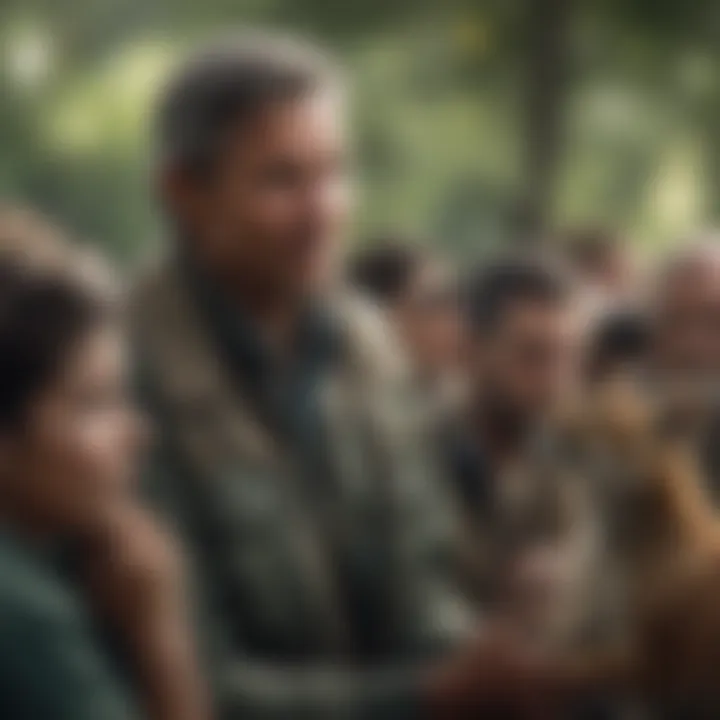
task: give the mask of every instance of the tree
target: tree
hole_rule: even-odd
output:
[[[520,239],[540,241],[548,232],[553,210],[562,143],[566,102],[572,13],[573,0],[526,0],[526,36],[527,40],[525,84],[524,163],[525,178],[521,192],[518,220]]]

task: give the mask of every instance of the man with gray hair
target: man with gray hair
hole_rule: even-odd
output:
[[[440,660],[444,652],[473,631],[476,617],[455,590],[452,576],[455,524],[451,506],[436,478],[399,356],[375,314],[334,287],[341,239],[348,222],[351,188],[341,83],[334,67],[317,51],[282,39],[252,36],[202,52],[185,65],[167,89],[158,117],[158,187],[173,240],[168,255],[135,290],[134,321],[141,378],[147,405],[159,423],[159,448],[149,488],[175,522],[194,564],[202,630],[221,718],[352,718],[450,717],[495,703],[514,708],[534,701],[542,671],[529,657],[481,642],[453,661]]]

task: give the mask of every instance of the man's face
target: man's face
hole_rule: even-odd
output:
[[[656,331],[656,361],[662,371],[673,375],[691,379],[701,377],[708,379],[717,379],[720,375],[720,262],[710,262],[703,267],[699,265],[684,272],[678,272],[668,280],[658,304]]]
[[[458,373],[464,332],[454,279],[446,267],[434,260],[425,263],[415,274],[406,290],[393,309],[399,331],[411,359],[421,373],[431,380],[439,380]]]
[[[232,285],[242,283],[246,291],[274,296],[281,292],[293,298],[324,283],[331,273],[340,239],[345,229],[350,199],[346,150],[341,101],[330,91],[268,106],[248,124],[231,133],[209,178],[187,182],[181,210],[189,228],[195,254],[216,275]]]
[[[498,401],[507,405],[507,409],[524,417],[532,417],[548,409],[577,383],[579,368],[579,346],[578,327],[571,309],[561,304],[530,300],[519,300],[508,305],[494,327],[475,343],[472,354],[473,372],[480,393],[488,393]]]

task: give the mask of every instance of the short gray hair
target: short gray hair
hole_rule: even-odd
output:
[[[161,97],[155,120],[156,148],[159,163],[171,162],[193,171],[203,170],[212,164],[229,130],[249,121],[270,104],[299,98],[326,87],[341,87],[340,74],[335,63],[319,49],[307,43],[286,36],[252,32],[221,40],[206,46],[186,60],[171,78]]]

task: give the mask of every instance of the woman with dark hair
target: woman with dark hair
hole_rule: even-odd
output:
[[[186,623],[182,587],[174,550],[158,527],[133,500],[131,489],[136,457],[142,445],[142,428],[124,394],[123,348],[114,309],[95,287],[68,273],[0,256],[0,716],[5,720],[116,720],[142,717],[158,720],[206,718]]]

